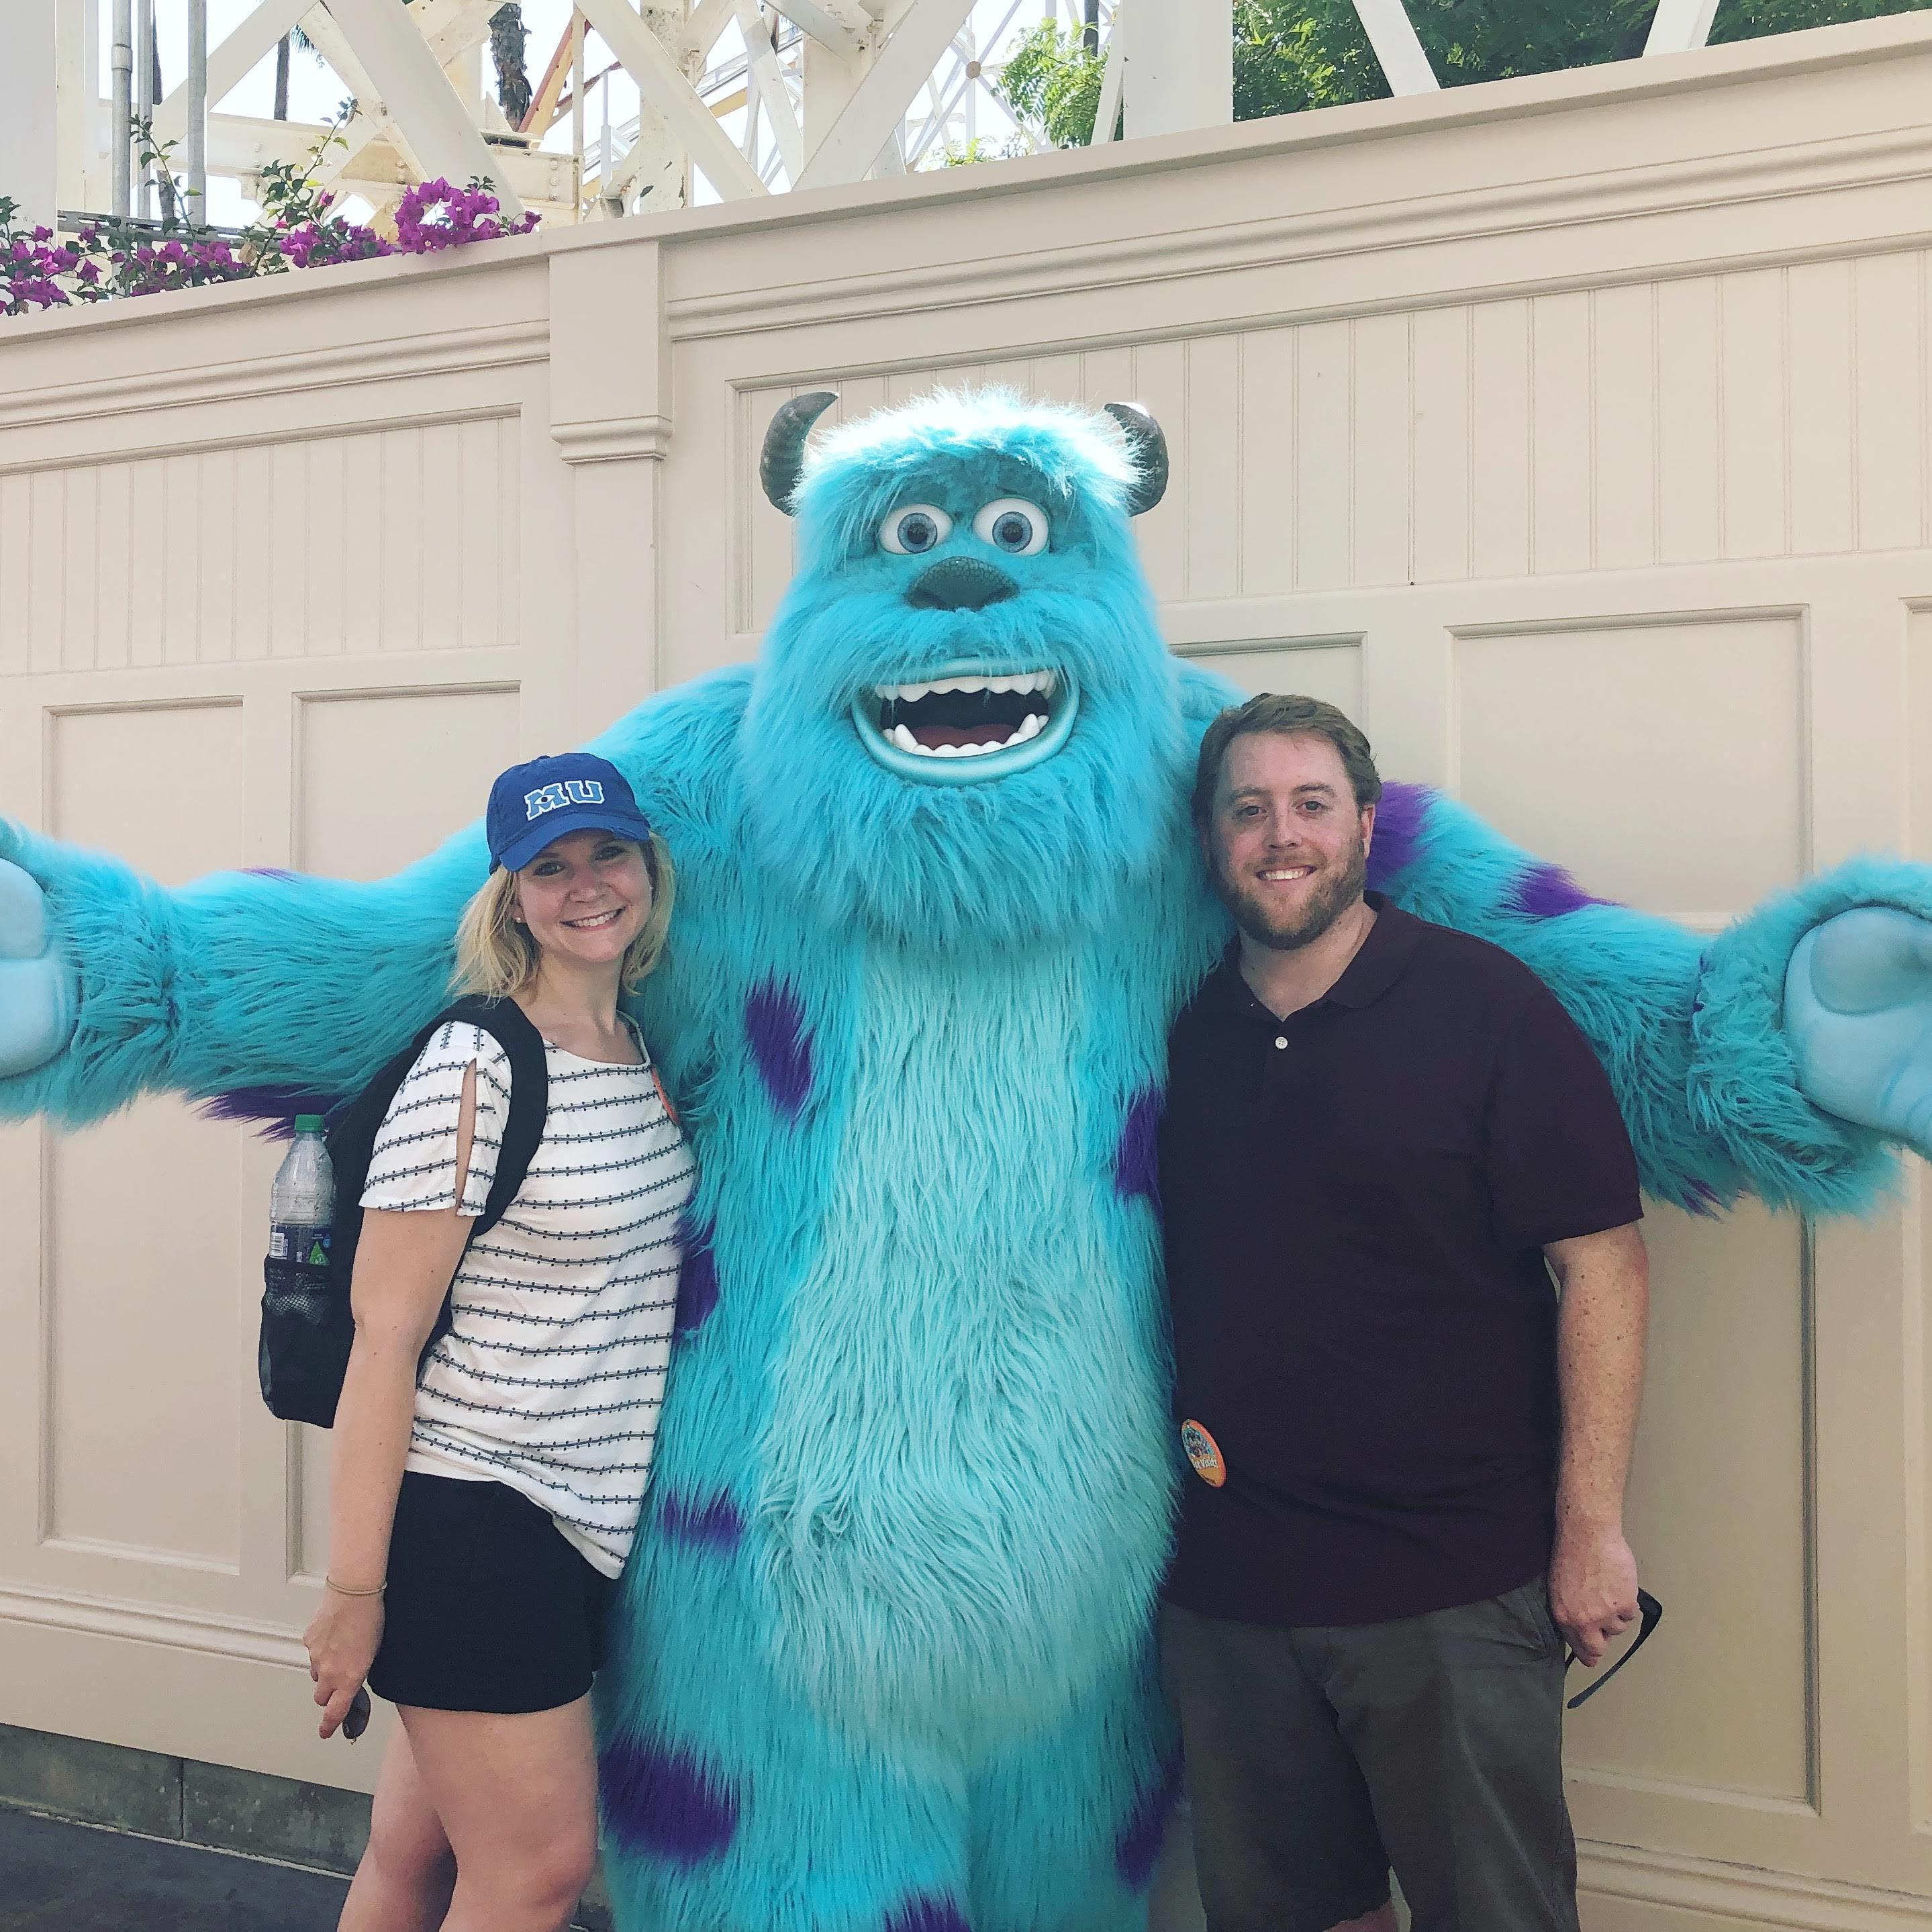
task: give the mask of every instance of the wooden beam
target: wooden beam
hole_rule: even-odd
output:
[[[1402,0],[1353,0],[1356,10],[1394,94],[1401,96],[1438,90],[1440,85]]]
[[[312,4],[299,22],[317,52],[356,99],[373,107],[380,103],[380,90],[326,6]]]
[[[446,68],[487,35],[490,15],[502,0],[417,0],[409,16],[440,65]],[[362,152],[373,141],[395,134],[394,122],[375,110],[380,104],[371,103],[371,111],[364,111],[358,103],[358,110],[341,130],[341,140],[322,156],[313,175],[319,186],[328,187],[352,173]]]
[[[556,122],[558,104],[570,74],[574,13],[564,28],[518,131],[541,139]]]
[[[579,10],[636,81],[644,97],[663,116],[674,138],[683,144],[692,159],[724,200],[766,195],[764,184],[689,83],[674,56],[625,0],[584,0]],[[358,4],[380,4],[380,0],[358,0]]]
[[[813,0],[770,0],[774,9],[838,56],[842,61],[850,62],[860,57],[866,50],[866,40]]]
[[[805,157],[802,131],[756,0],[734,0],[747,50],[751,82],[756,87],[760,106],[770,124],[788,181],[796,182],[803,170]]]
[[[1105,64],[1091,142],[1094,146],[1114,142],[1119,118],[1125,68],[1122,14],[1130,0],[1119,0],[1113,16],[1106,49]]]
[[[1647,56],[1700,49],[1707,44],[1719,0],[1660,0],[1651,24],[1643,54]]]
[[[314,0],[264,0],[218,44],[208,51],[207,98],[211,110],[244,79],[259,62],[268,56],[314,3]],[[157,140],[179,139],[186,132],[188,90],[184,82],[166,96],[155,109],[152,122]]]
[[[735,16],[735,0],[698,0],[686,25],[684,44],[687,50],[695,56],[700,64],[708,59],[717,41]]]
[[[388,118],[428,172],[458,182],[486,176],[494,182],[506,216],[514,220],[524,212],[520,201],[408,12],[389,0],[328,0],[328,9],[377,87]]]
[[[271,160],[298,164],[308,158],[322,130],[312,124],[226,114],[209,116],[208,155],[211,173],[243,178],[254,176]],[[510,148],[491,149],[497,182],[506,182],[526,202],[567,203],[572,164],[569,155]],[[369,194],[374,184],[390,192],[421,178],[420,172],[386,133],[370,140],[333,183],[339,200],[350,191]]]
[[[428,44],[439,64],[445,67],[488,35],[489,19],[502,0],[414,0],[409,17]]]
[[[902,123],[914,98],[930,76],[971,12],[973,0],[914,0],[838,116],[809,157],[794,187],[808,188],[863,180]]]

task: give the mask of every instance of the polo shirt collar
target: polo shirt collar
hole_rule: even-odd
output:
[[[1330,1003],[1357,1010],[1368,1006],[1390,988],[1406,968],[1422,937],[1422,922],[1390,903],[1382,892],[1369,890],[1364,897],[1378,916],[1366,940],[1336,982],[1315,1006]],[[1228,1012],[1265,1013],[1267,1010],[1240,973],[1238,936],[1232,944],[1220,968],[1210,980],[1208,997]]]

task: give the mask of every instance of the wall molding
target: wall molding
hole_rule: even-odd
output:
[[[565,461],[573,465],[627,460],[662,460],[669,454],[671,418],[662,415],[650,415],[587,422],[553,422],[550,431]]]
[[[550,326],[547,320],[394,337],[182,369],[144,370],[128,374],[0,394],[0,433],[118,416],[140,418],[181,407],[284,398],[290,393],[380,384],[546,362],[550,352]],[[325,429],[284,432],[277,440],[354,433],[353,427],[332,420]],[[371,419],[391,427],[395,412],[386,395]],[[514,405],[463,414],[507,416],[517,413]]]
[[[1128,287],[1445,244],[1476,242],[1594,224],[1634,222],[1932,180],[1932,125],[1835,136],[1805,143],[1468,188],[1364,206],[1340,206],[1207,226],[1189,237],[1142,236],[1041,248],[1023,256],[952,261],[818,281],[674,297],[666,302],[666,323],[673,340],[885,318],[899,314],[1060,296],[1100,286]],[[1726,252],[1680,266],[1679,272],[1709,272],[1735,266]],[[1648,280],[1680,265],[1651,262],[1627,272]],[[1606,278],[1600,265],[1577,273],[1576,285],[1602,286]],[[1213,158],[1202,171],[1247,163],[1239,153]],[[1848,252],[1843,238],[1818,244],[1835,259]],[[1408,286],[1400,298],[1405,308],[1418,306],[1418,291]],[[1894,230],[1884,238],[1888,250],[1904,245]],[[1364,313],[1364,304],[1352,300],[1342,305],[1348,314]],[[1440,298],[1468,300],[1470,291],[1461,287]]]
[[[171,1648],[308,1670],[308,1654],[299,1638],[284,1627],[256,1620],[144,1604],[85,1593],[48,1590],[16,1584],[0,1588],[0,1622],[13,1622],[159,1646]]]
[[[1932,1898],[1639,1848],[1584,1841],[1579,1845],[1580,1888],[1582,1894],[1705,1913],[1742,1928],[1789,1929],[1789,1932],[1925,1932],[1932,1927]]]

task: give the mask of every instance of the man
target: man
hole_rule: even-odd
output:
[[[1622,1498],[1640,1390],[1648,1283],[1635,1162],[1607,1080],[1590,1046],[1540,981],[1506,952],[1408,915],[1363,887],[1381,785],[1366,740],[1334,707],[1303,698],[1262,696],[1215,720],[1202,743],[1194,809],[1204,854],[1238,938],[1174,1029],[1160,1178],[1183,1442],[1192,1463],[1162,1623],[1164,1671],[1184,1735],[1199,1873],[1210,1932],[1392,1932],[1391,1864],[1420,1932],[1576,1932],[1575,1858],[1560,1766],[1564,1642],[1591,1665],[1637,1616],[1636,1564],[1622,1529]]]

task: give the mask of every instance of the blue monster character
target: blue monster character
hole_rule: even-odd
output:
[[[646,1526],[626,1578],[617,1656],[600,1686],[608,1863],[626,1932],[1121,1932],[1138,1922],[1173,1784],[1172,1738],[1153,1686],[1148,1637],[1174,1480],[1150,1167],[1167,1024],[1227,936],[1204,881],[1186,802],[1199,731],[1234,692],[1165,652],[1129,524],[1165,485],[1165,446],[1148,418],[944,394],[841,429],[804,457],[822,395],[786,406],[766,442],[765,487],[799,518],[802,563],[759,659],[652,698],[598,740],[669,837],[683,879],[674,946],[643,994],[641,1017],[693,1125],[704,1178],[688,1233],[677,1358]],[[1517,952],[1568,1004],[1612,1071],[1653,1196],[1706,1208],[1743,1192],[1811,1210],[1856,1208],[1882,1183],[1891,1142],[1932,1138],[1932,874],[1892,862],[1860,860],[1776,898],[1713,943],[1585,895],[1432,793],[1391,785],[1373,844],[1374,879],[1400,904]],[[442,998],[455,914],[486,866],[475,829],[394,880],[369,885],[224,874],[166,892],[116,862],[1,825],[0,1108],[83,1122],[157,1088],[272,1113],[352,1088]]]

